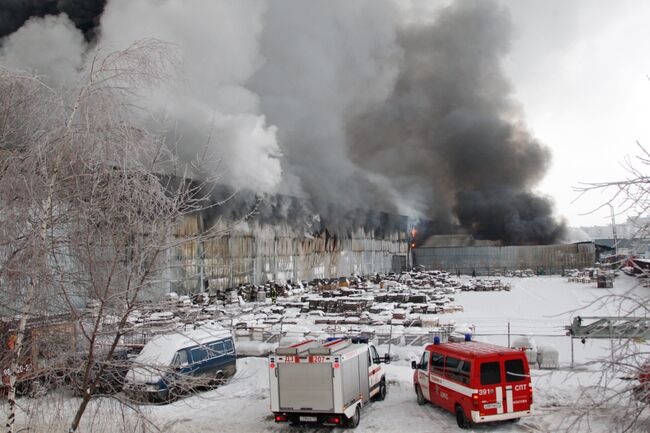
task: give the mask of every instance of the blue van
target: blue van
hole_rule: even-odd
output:
[[[180,394],[200,387],[213,386],[234,375],[236,371],[236,354],[232,334],[223,328],[202,327],[198,329],[187,331],[180,331],[170,334],[156,336],[145,345],[127,374],[125,381],[125,391],[135,397],[143,397],[151,401],[160,401],[171,400]]]

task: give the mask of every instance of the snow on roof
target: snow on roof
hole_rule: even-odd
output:
[[[521,353],[520,351],[506,347],[496,345],[492,344],[474,341],[467,342],[459,342],[443,343],[436,345],[429,345],[426,349],[432,349],[439,348],[443,349],[447,352],[462,355],[471,355],[475,357],[482,357],[492,355],[496,353]]]
[[[157,336],[150,340],[144,347],[136,359],[136,362],[144,365],[161,365],[166,366],[170,364],[173,359],[175,353],[180,349],[192,347],[223,338],[231,337],[230,331],[213,325],[191,330],[178,330],[172,333]]]

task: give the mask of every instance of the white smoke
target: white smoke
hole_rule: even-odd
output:
[[[372,208],[375,200],[383,201],[379,210],[389,210],[393,204],[380,183],[382,174],[361,169],[349,159],[346,133],[346,118],[385,100],[390,92],[397,76],[401,53],[396,43],[397,12],[391,2],[371,0],[339,0],[325,1],[275,0],[270,2],[261,38],[262,52],[266,60],[251,82],[251,86],[261,98],[261,106],[271,122],[278,126],[284,153],[283,166],[288,176],[284,177],[283,190],[290,194],[306,195],[349,208]]]
[[[59,86],[68,84],[73,82],[78,78],[83,59],[83,54],[86,49],[86,43],[81,32],[74,25],[65,14],[55,16],[47,16],[43,18],[34,17],[27,22],[21,28],[4,39],[0,48],[0,60],[6,67],[32,71],[40,75],[51,85]]]
[[[154,38],[177,45],[181,56],[183,83],[158,92],[149,99],[153,111],[157,114],[163,113],[175,122],[174,141],[178,142],[179,152],[188,159],[203,153],[219,158],[221,163],[217,169],[225,172],[223,179],[237,188],[249,188],[263,192],[273,192],[279,183],[282,175],[279,158],[281,153],[276,136],[276,127],[267,125],[265,117],[259,110],[259,97],[246,87],[246,83],[258,69],[263,60],[260,53],[259,36],[262,30],[265,5],[262,1],[178,0],[109,0],[101,19],[100,44],[120,49],[142,38]]]

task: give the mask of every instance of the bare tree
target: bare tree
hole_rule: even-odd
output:
[[[633,334],[638,331],[639,338],[627,338],[613,341],[611,353],[599,361],[602,373],[597,383],[583,387],[577,401],[577,405],[581,410],[581,415],[574,419],[569,428],[588,428],[588,416],[597,413],[610,413],[614,424],[620,432],[647,431],[650,427],[650,421],[647,416],[647,407],[650,402],[650,352],[644,338],[647,334],[647,329],[643,328],[631,330]],[[650,177],[647,173],[650,163],[650,153],[639,143],[639,155],[633,158],[626,158],[622,164],[628,175],[623,179],[616,181],[583,184],[576,188],[580,198],[598,196],[601,203],[592,212],[611,206],[618,215],[635,215],[640,222],[634,235],[643,245],[643,239],[647,239],[650,227],[643,218],[648,216],[650,205]],[[641,319],[640,323],[650,323],[650,294],[646,288],[638,285],[622,293],[604,295],[594,302],[604,305],[615,306],[620,316]],[[636,268],[636,272],[647,281],[650,271],[627,260],[637,252],[633,252],[627,257],[619,260],[615,265],[633,264]]]
[[[46,252],[47,233],[52,219],[52,200],[47,198],[53,188],[42,188],[41,180],[34,176],[38,169],[35,165],[37,158],[28,156],[32,151],[31,144],[35,141],[48,141],[48,132],[51,127],[50,118],[39,103],[54,105],[55,99],[52,91],[35,77],[14,75],[3,72],[0,80],[3,96],[2,116],[0,189],[2,196],[2,211],[0,215],[2,227],[2,236],[0,240],[2,263],[0,275],[5,310],[17,317],[18,327],[6,344],[3,356],[6,360],[3,365],[9,365],[9,370],[2,377],[6,383],[9,408],[7,420],[7,431],[12,432],[15,418],[15,395],[17,374],[22,354],[27,352],[24,343],[28,316],[33,312],[37,298],[43,301],[43,293],[37,289],[46,286],[51,276],[44,267]],[[32,193],[35,189],[39,191],[39,196],[34,202]],[[46,309],[41,303],[39,309]]]
[[[137,42],[124,50],[107,54],[100,52],[90,59],[85,78],[77,89],[52,89],[36,77],[7,71],[0,72],[0,211],[0,287],[3,315],[12,334],[4,344],[3,365],[9,365],[5,383],[8,401],[7,432],[14,432],[16,385],[21,363],[35,352],[25,342],[29,339],[28,320],[60,313],[75,326],[66,339],[67,349],[52,347],[56,359],[47,368],[65,373],[82,395],[69,423],[69,432],[77,431],[89,403],[101,389],[107,375],[121,366],[114,361],[122,338],[130,329],[129,316],[139,303],[164,291],[163,277],[173,251],[181,243],[217,235],[209,230],[187,236],[178,236],[178,224],[187,215],[212,205],[209,199],[211,179],[200,173],[200,165],[184,165],[188,170],[179,177],[169,174],[169,168],[179,166],[163,137],[150,133],[132,120],[143,114],[133,104],[141,88],[154,86],[168,78],[173,67],[173,48],[157,41]]]

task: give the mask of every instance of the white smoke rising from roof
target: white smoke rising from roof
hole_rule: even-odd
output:
[[[263,1],[143,0],[110,0],[107,5],[101,19],[100,43],[117,48],[123,48],[142,38],[155,38],[177,45],[181,54],[183,82],[179,85],[165,89],[148,99],[153,113],[164,113],[176,123],[172,140],[180,142],[179,151],[188,161],[204,151],[221,159],[220,169],[225,169],[224,180],[238,188],[249,188],[262,192],[274,192],[281,179],[280,151],[274,126],[267,125],[265,117],[259,110],[259,97],[246,87],[246,83],[262,64],[258,39],[262,30],[265,5]]]
[[[42,18],[35,17],[26,22],[20,29],[7,37],[0,48],[0,60],[6,67],[29,70],[43,76],[50,84],[58,86],[68,84],[77,79],[82,64],[83,54],[86,49],[86,43],[81,32],[74,25],[65,14],[55,16],[49,16]]]

